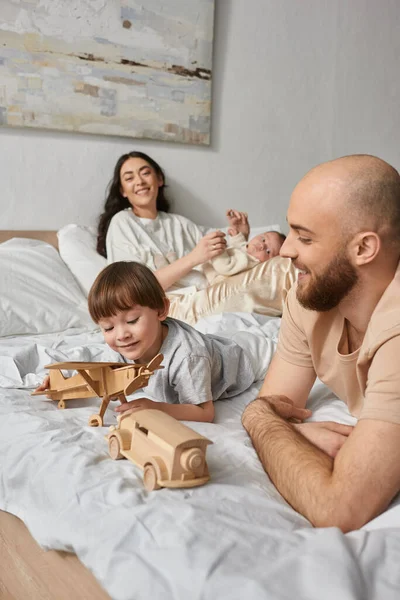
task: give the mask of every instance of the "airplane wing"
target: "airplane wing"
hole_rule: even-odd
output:
[[[34,390],[36,391],[31,392],[31,396],[42,395],[50,395],[54,393],[57,393],[58,391],[56,388],[55,390],[49,389],[45,389],[47,390],[39,391]]]

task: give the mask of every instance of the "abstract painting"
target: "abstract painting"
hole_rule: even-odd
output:
[[[214,0],[0,0],[0,126],[25,127],[163,140],[204,145],[210,144],[211,88]]]

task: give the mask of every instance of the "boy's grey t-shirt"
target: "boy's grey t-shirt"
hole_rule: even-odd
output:
[[[249,388],[255,382],[255,373],[249,357],[242,348],[235,342],[225,338],[210,334],[205,335],[183,322],[172,318],[167,318],[164,322],[168,327],[168,334],[163,343],[160,351],[164,356],[163,364],[165,368],[154,372],[150,378],[148,385],[143,390],[143,395],[148,395],[161,402],[198,404],[221,398],[228,398],[238,394]]]

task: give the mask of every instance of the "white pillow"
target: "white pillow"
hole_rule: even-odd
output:
[[[93,227],[87,227],[74,224],[69,224],[58,231],[59,251],[61,257],[79,283],[86,295],[87,295],[95,279],[99,273],[107,264],[107,260],[96,252],[96,229]]]
[[[47,333],[58,332],[71,328],[95,328],[87,309],[87,301],[80,288],[54,248],[48,244],[40,241],[14,238],[0,245],[0,279],[1,283],[0,304],[0,336],[7,336],[21,334]]]

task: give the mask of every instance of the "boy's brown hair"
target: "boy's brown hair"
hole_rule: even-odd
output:
[[[120,311],[128,310],[137,305],[157,310],[165,310],[166,297],[163,289],[152,271],[144,265],[133,261],[119,261],[109,265],[100,272],[93,284],[88,295],[88,305],[90,316],[96,324],[102,319],[114,316]]]

